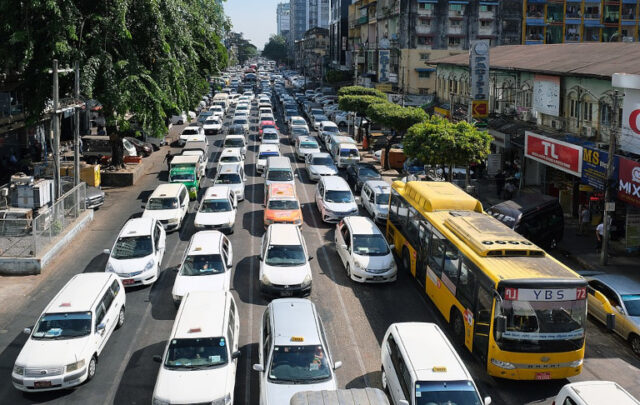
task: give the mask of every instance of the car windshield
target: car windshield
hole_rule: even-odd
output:
[[[275,125],[271,124],[266,124],[262,126],[263,131],[264,130],[267,129],[275,129]]]
[[[636,317],[640,317],[640,294],[635,294],[631,295],[621,295],[625,307],[629,316]]]
[[[204,213],[209,213],[228,212],[232,210],[231,204],[228,199],[205,199],[202,203],[199,212]]]
[[[225,337],[216,337],[214,338],[172,339],[169,344],[165,361],[164,366],[169,369],[198,369],[209,368],[222,365],[227,364],[228,360],[226,341]]]
[[[278,136],[276,133],[270,132],[268,132],[263,134],[263,139],[268,140],[278,140]]]
[[[205,125],[213,125],[221,123],[216,119],[208,119],[205,121]]]
[[[300,144],[300,148],[303,149],[317,149],[319,148],[317,143],[313,142],[303,142]]]
[[[172,173],[171,176],[171,180],[169,181],[175,182],[173,181],[182,182],[190,182],[195,180],[195,175],[192,173]]]
[[[147,256],[151,254],[153,249],[150,235],[141,236],[119,237],[113,249],[112,256],[115,259],[133,259]]]
[[[44,314],[39,320],[35,327],[32,336],[35,339],[53,339],[60,340],[89,335],[91,333],[92,317],[91,312],[71,312],[69,313],[54,313]]]
[[[294,128],[292,132],[297,135],[308,135],[309,133],[309,131],[304,128]]]
[[[329,119],[324,115],[315,115],[314,117],[314,121],[317,122],[325,121]]]
[[[292,120],[292,125],[306,125],[306,121],[302,119],[295,119],[297,120]]]
[[[229,162],[232,163],[240,162],[241,161],[240,157],[233,155],[226,155],[228,156],[223,156],[220,158],[220,162],[225,163]]]
[[[259,160],[266,159],[269,157],[275,157],[280,156],[279,152],[275,151],[267,151],[263,152],[260,152],[258,158]]]
[[[339,132],[339,128],[334,126],[325,126],[327,127],[323,127],[323,131],[326,132],[337,133]]]
[[[390,198],[390,194],[386,193],[380,193],[382,194],[377,194],[375,197],[375,203],[379,205],[389,205]]]
[[[348,203],[353,201],[353,197],[351,191],[347,190],[327,190],[325,194],[325,201],[333,203]]]
[[[329,157],[316,157],[312,159],[312,165],[321,165],[332,166],[333,164],[333,160]]]
[[[271,363],[268,376],[269,380],[276,383],[312,383],[317,381],[329,379],[331,374],[328,364],[327,357],[322,347],[318,345],[305,345],[301,346],[274,346]]]
[[[268,204],[268,209],[279,210],[294,210],[299,209],[299,205],[297,200],[270,200]]]
[[[183,130],[182,135],[198,135],[198,130],[194,128],[187,128]]]
[[[449,381],[443,382],[427,381],[418,381],[415,386],[416,392],[416,405],[480,405],[483,403],[474,386],[471,381]]]
[[[265,261],[266,264],[272,266],[299,266],[306,263],[306,256],[303,247],[300,245],[269,245],[267,251]]]
[[[225,272],[225,267],[222,258],[219,254],[208,254],[206,255],[190,255],[186,257],[181,269],[181,275],[188,276],[198,276],[205,275],[220,274]]]
[[[374,169],[367,167],[361,167],[359,171],[359,176],[362,177],[376,178],[380,177],[379,173],[374,170]]]
[[[225,139],[224,143],[224,147],[240,147],[244,146],[244,140],[240,138],[231,138],[229,139]]]
[[[355,157],[359,156],[358,151],[357,149],[353,148],[349,148],[347,149],[340,149],[339,153],[340,157],[344,157],[348,158]]]
[[[235,173],[221,173],[216,177],[215,184],[239,184],[242,182],[240,177],[239,174]]]
[[[554,296],[558,295],[569,296],[573,291],[574,297],[581,288],[567,289],[544,289],[510,288],[503,293],[516,294],[519,300],[512,300],[505,298],[496,301],[495,316],[502,315],[506,316],[506,328],[504,332],[494,331],[496,341],[502,350],[521,352],[555,352],[581,349],[584,343],[587,299],[559,301],[534,300],[536,293]],[[532,297],[529,301],[524,297]]]
[[[245,119],[235,119],[233,122],[234,125],[243,125],[248,123],[249,122]]]
[[[291,171],[289,170],[269,170],[267,177],[267,180],[272,181],[278,182],[281,181],[292,181],[293,179],[293,175]]]
[[[359,235],[353,234],[353,252],[356,254],[366,256],[384,256],[389,254],[388,246],[383,236],[379,234],[373,235]]]
[[[177,198],[150,198],[148,203],[146,207],[147,210],[157,210],[174,209],[178,208],[178,202]]]

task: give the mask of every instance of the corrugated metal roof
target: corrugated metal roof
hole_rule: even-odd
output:
[[[571,44],[515,45],[493,47],[490,51],[490,64],[492,69],[528,71],[540,73],[560,75],[575,75],[605,78],[610,78],[615,73],[640,74],[640,43],[577,43]],[[469,60],[468,54],[460,54],[429,62],[435,64],[449,64],[463,66],[468,66]]]

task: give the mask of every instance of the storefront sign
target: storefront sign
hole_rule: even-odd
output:
[[[622,201],[635,206],[640,207],[640,163],[634,161],[626,158],[620,157],[619,160],[619,173],[618,192],[617,197]]]
[[[598,190],[604,190],[605,188],[607,175],[608,152],[603,151],[592,147],[584,146],[583,148],[582,179],[582,183],[593,187]],[[612,178],[617,179],[618,177],[618,169],[619,161],[617,156],[614,156],[613,167],[613,173]]]
[[[389,82],[389,75],[388,77],[389,72],[390,60],[390,50],[379,50],[378,59],[378,83]]]
[[[486,103],[477,103],[477,101],[488,101],[489,95],[489,42],[485,40],[472,41],[469,53],[469,60],[471,79],[471,99],[477,107],[472,108],[473,118],[485,118],[488,114],[488,109],[484,107]]]
[[[621,127],[620,140],[620,149],[636,154],[640,154],[640,90],[634,89],[625,89]]]
[[[559,77],[542,75],[535,75],[534,79],[533,100],[533,109],[541,113],[554,116],[559,116],[560,94],[560,81]]]
[[[487,157],[487,173],[492,176],[496,175],[501,169],[502,163],[502,155],[500,154],[489,154]]]
[[[582,176],[582,160],[583,150],[582,146],[572,144],[550,138],[527,131],[525,133],[525,156],[529,158],[578,177]]]
[[[626,248],[636,247],[640,246],[640,211],[636,210],[628,209],[626,217],[626,227],[625,225],[626,233]]]

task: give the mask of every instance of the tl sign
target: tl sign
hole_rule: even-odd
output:
[[[578,177],[582,177],[582,162],[583,148],[580,146],[550,138],[527,131],[525,133],[525,156],[529,158],[545,164]]]

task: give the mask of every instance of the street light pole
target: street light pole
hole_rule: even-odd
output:
[[[609,137],[609,145],[607,165],[607,172],[605,192],[605,208],[603,218],[603,229],[602,244],[600,258],[600,265],[606,265],[608,260],[608,249],[610,229],[610,211],[607,205],[612,200],[611,189],[609,182],[613,175],[613,164],[616,147],[616,139],[618,127],[618,92],[616,89],[613,96],[612,117],[612,125]]]
[[[56,201],[61,195],[60,163],[60,126],[58,113],[59,105],[58,64],[58,60],[54,58],[53,63],[53,113],[52,120],[53,138],[52,142],[53,156],[54,180],[55,196]]]
[[[75,77],[74,96],[76,105],[74,117],[75,118],[74,133],[74,186],[78,186],[80,179],[79,157],[80,141],[80,131],[79,127],[80,123],[80,109],[77,103],[79,102],[80,96],[80,79],[79,62],[75,61]]]

